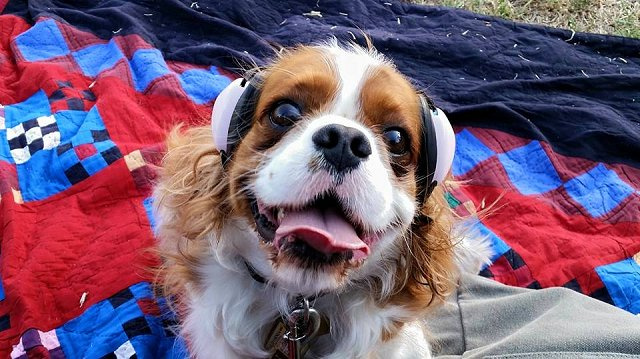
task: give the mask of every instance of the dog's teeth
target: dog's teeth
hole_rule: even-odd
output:
[[[280,222],[284,218],[285,212],[283,208],[278,208],[277,217],[277,221]]]

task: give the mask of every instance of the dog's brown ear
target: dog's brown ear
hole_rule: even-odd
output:
[[[228,179],[223,173],[219,153],[214,147],[210,126],[203,126],[186,129],[178,127],[171,131],[167,139],[167,152],[163,159],[162,166],[154,195],[157,201],[156,206],[160,216],[158,232],[162,238],[164,232],[171,232],[173,236],[186,239],[195,240],[203,238],[213,231],[221,229],[228,212]],[[164,215],[169,216],[170,220],[162,221]]]
[[[439,185],[418,211],[411,226],[411,233],[408,234],[406,244],[403,248],[403,254],[406,264],[398,268],[398,285],[401,286],[390,300],[414,310],[419,313],[435,301],[443,300],[454,289],[457,278],[454,263],[452,234],[451,234],[453,215],[445,199],[443,189]]]
[[[202,281],[198,269],[209,251],[209,242],[206,238],[214,231],[220,230],[228,212],[228,182],[223,173],[219,154],[214,145],[210,126],[195,127],[187,129],[178,126],[171,131],[166,140],[167,151],[163,159],[154,193],[155,216],[157,224],[156,233],[159,241],[158,252],[163,260],[156,272],[156,286],[164,295],[180,302],[179,296],[185,295],[187,282],[197,287]]]

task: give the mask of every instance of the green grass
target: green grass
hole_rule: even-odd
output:
[[[521,22],[536,23],[556,27],[571,29],[575,31],[609,34],[631,37],[640,38],[640,1],[634,0],[499,0],[410,0],[413,2],[426,5],[435,5],[462,8],[479,13],[501,17]]]

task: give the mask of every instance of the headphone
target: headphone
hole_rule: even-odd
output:
[[[421,151],[416,174],[420,205],[429,197],[436,185],[444,180],[452,165],[455,149],[455,136],[452,127],[443,111],[437,107],[423,95],[420,95],[422,126]],[[221,155],[224,167],[232,156],[237,145],[251,127],[258,98],[260,92],[252,79],[239,78],[235,80],[220,93],[214,103],[211,123],[214,145]]]

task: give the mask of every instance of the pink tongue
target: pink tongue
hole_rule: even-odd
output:
[[[326,209],[322,210],[314,208],[309,208],[303,210],[286,212],[275,234],[275,242],[276,246],[280,247],[283,241],[287,240],[289,236],[294,236],[303,241],[316,250],[323,253],[328,254],[353,250],[355,260],[366,258],[369,253],[369,246],[361,240],[356,233],[352,225],[347,222],[342,216],[331,209]]]

